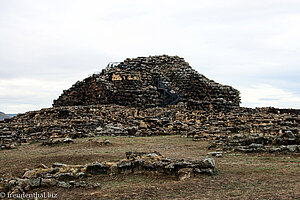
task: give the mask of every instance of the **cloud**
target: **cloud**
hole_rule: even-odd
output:
[[[300,108],[300,94],[296,94],[288,91],[283,90],[285,89],[275,87],[271,85],[262,84],[258,84],[248,88],[239,88],[241,92],[242,100],[242,106],[249,107],[265,107],[269,106],[281,108]]]
[[[118,0],[111,1],[93,0],[30,0],[26,1],[16,0],[0,1],[0,82],[0,96],[9,94],[10,99],[0,99],[0,108],[7,112],[26,111],[30,107],[21,105],[32,104],[37,107],[50,106],[53,99],[72,84],[95,71],[99,71],[112,61],[121,61],[128,57],[132,57],[165,54],[181,56],[202,74],[218,82],[237,87],[252,89],[253,83],[271,85],[284,91],[293,91],[296,95],[300,81],[297,76],[300,72],[299,66],[300,60],[300,43],[298,37],[300,30],[298,24],[300,17],[299,9],[300,4],[299,0],[286,0],[283,4],[281,0],[255,0],[251,1],[229,0],[225,2],[221,0],[189,0],[185,1],[175,0],[158,1]],[[255,100],[260,105],[267,106],[275,101],[266,101],[265,96]],[[26,87],[20,83],[13,85],[19,79],[28,83]],[[59,87],[55,86],[55,82],[62,83]],[[32,96],[40,96],[33,100]],[[288,106],[294,107],[293,103]]]
[[[33,109],[38,109],[44,107],[51,107],[51,100],[60,94],[56,91],[62,91],[63,87],[65,87],[69,84],[68,81],[63,82],[54,80],[52,81],[46,80],[30,79],[23,78],[19,79],[0,80],[0,110],[6,113],[18,113],[27,111]]]

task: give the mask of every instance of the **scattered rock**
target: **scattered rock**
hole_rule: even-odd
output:
[[[208,155],[216,157],[222,157],[223,156],[223,152],[219,151],[215,152],[209,152]]]
[[[53,145],[65,143],[67,144],[70,143],[74,143],[74,140],[70,138],[61,138],[53,139],[51,138],[45,141],[43,141],[42,145],[51,145],[49,146]]]
[[[178,179],[181,181],[188,179],[189,179],[194,176],[194,172],[193,168],[182,168],[184,169],[180,169],[178,172]]]
[[[61,181],[59,182],[58,182],[56,186],[59,187],[65,188],[68,189],[72,187],[71,184]]]
[[[30,170],[26,171],[23,175],[23,178],[31,178],[36,177],[36,171],[34,170]]]
[[[104,145],[112,144],[109,142],[111,141],[107,139],[105,140],[104,140],[103,144],[104,142]]]
[[[41,184],[42,187],[49,187],[56,186],[58,182],[58,180],[54,179],[44,179],[46,178],[42,179]]]
[[[56,175],[55,176],[56,179],[60,181],[67,181],[74,180],[75,178],[73,174],[74,173],[68,172],[63,172],[65,173],[60,173]]]
[[[68,165],[64,164],[61,163],[56,162],[52,164],[53,169],[54,168],[58,167],[58,168],[67,166]]]

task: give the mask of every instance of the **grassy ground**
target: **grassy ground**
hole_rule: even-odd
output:
[[[226,154],[221,158],[215,158],[217,171],[216,175],[212,176],[202,176],[183,181],[178,181],[171,177],[161,176],[139,175],[99,176],[93,177],[90,181],[101,182],[103,187],[96,189],[85,189],[41,188],[28,192],[48,192],[57,193],[58,199],[300,199],[300,158],[290,155],[266,154],[244,154],[233,153]],[[68,164],[81,164],[90,163],[96,161],[115,161],[124,158],[126,151],[157,151],[170,158],[201,159],[206,157],[208,142],[204,141],[193,142],[191,138],[183,138],[179,136],[161,136],[159,137],[139,137],[135,138],[119,137],[102,137],[77,139],[74,144],[67,144],[52,146],[41,146],[39,143],[20,146],[18,149],[6,151],[0,151],[0,174],[4,177],[12,177],[21,176],[24,168],[32,168],[41,163],[51,166],[50,165],[55,162],[60,162]],[[105,139],[109,139],[113,145],[107,146],[103,146],[94,141],[102,141]]]

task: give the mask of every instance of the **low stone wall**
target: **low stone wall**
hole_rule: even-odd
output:
[[[264,152],[275,153],[300,153],[300,134],[295,134],[290,131],[287,131],[281,135],[277,136],[257,134],[243,135],[239,134],[232,136],[223,136],[217,137],[215,141],[211,142],[209,149],[217,149],[225,151],[237,151],[247,153],[260,153]]]
[[[123,159],[117,162],[99,162],[83,165],[69,165],[58,163],[54,163],[50,168],[42,164],[37,168],[25,171],[24,175],[20,178],[14,178],[6,180],[0,180],[0,192],[10,193],[14,194],[18,193],[22,193],[38,187],[62,187],[66,188],[79,187],[100,187],[102,183],[94,183],[92,184],[87,181],[85,181],[88,176],[103,175],[134,174],[141,174],[150,173],[154,175],[157,174],[163,174],[169,176],[176,177],[180,180],[193,177],[198,174],[206,174],[210,175],[214,174],[215,168],[215,163],[213,159],[208,158],[198,161],[169,159],[163,156],[158,152],[126,152],[126,159]]]

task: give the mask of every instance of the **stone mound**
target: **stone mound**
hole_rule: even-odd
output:
[[[146,108],[151,107],[171,105],[175,105],[181,102],[187,104],[189,108],[208,110],[223,110],[230,109],[234,106],[239,106],[240,100],[239,91],[229,86],[219,84],[207,78],[196,71],[182,58],[174,56],[161,55],[163,56],[157,56],[141,57],[130,59],[129,58],[120,63],[115,63],[111,64],[99,74],[95,74],[81,81],[76,82],[70,89],[64,90],[62,95],[53,103],[53,107],[64,106],[87,105],[110,104],[116,104],[125,106],[140,107]]]

